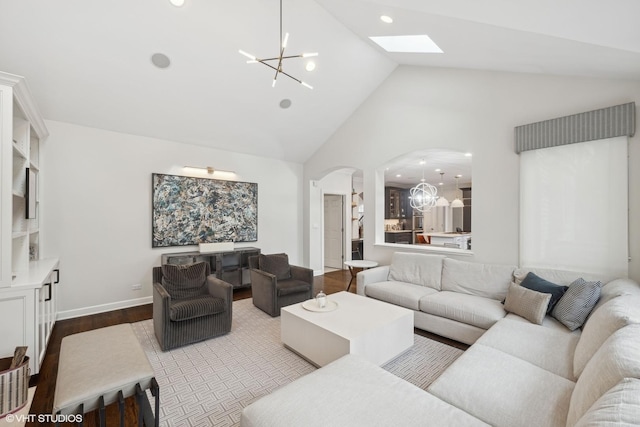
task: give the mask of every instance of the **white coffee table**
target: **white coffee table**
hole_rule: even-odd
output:
[[[302,302],[281,309],[281,338],[284,345],[317,366],[321,367],[347,354],[358,354],[379,365],[383,365],[412,347],[414,342],[414,316],[411,310],[344,291],[327,296],[328,301],[332,301],[338,304],[337,310],[326,312],[310,311],[302,307]]]

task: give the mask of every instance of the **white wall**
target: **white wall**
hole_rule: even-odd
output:
[[[236,171],[236,181],[258,182],[258,242],[237,244],[258,247],[264,253],[287,252],[293,264],[302,265],[302,165],[174,142],[118,133],[52,121],[46,121],[51,134],[43,150],[41,185],[41,203],[43,215],[41,255],[60,257],[61,281],[59,292],[61,317],[68,317],[147,302],[152,294],[151,267],[159,265],[161,253],[197,250],[197,246],[160,248],[151,249],[151,174],[158,173],[198,176],[184,172],[183,165],[209,166]],[[142,284],[142,291],[131,290],[132,284]]]
[[[622,81],[516,73],[399,66],[388,78],[305,164],[304,181],[319,179],[337,166],[362,169],[364,174],[364,194],[380,196],[384,192],[373,184],[379,179],[375,171],[387,161],[408,152],[430,148],[444,148],[473,152],[473,256],[463,258],[472,261],[511,264],[518,264],[519,200],[519,158],[513,150],[513,132],[515,126],[634,101],[640,101],[640,81]],[[631,166],[629,179],[630,235],[630,277],[640,280],[640,169]],[[373,211],[380,217],[384,202],[365,196],[365,248],[366,258],[388,263],[395,248],[374,245],[375,225]],[[630,139],[630,165],[640,164],[639,135]],[[305,194],[305,218],[314,216],[315,208]],[[305,235],[305,258],[312,252],[316,241]],[[585,214],[589,213],[589,203],[585,201]],[[305,232],[311,230],[305,222]]]

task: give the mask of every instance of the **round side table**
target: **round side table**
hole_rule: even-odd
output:
[[[356,279],[357,273],[356,269],[360,269],[364,270],[364,269],[376,267],[378,266],[378,262],[374,261],[366,260],[352,260],[350,261],[345,261],[344,264],[348,267],[351,274],[351,278],[348,286],[346,290],[348,292],[353,281]]]

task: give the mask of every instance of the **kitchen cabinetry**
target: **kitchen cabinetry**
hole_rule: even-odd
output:
[[[409,201],[409,190],[395,187],[385,187],[385,219],[399,219],[410,218],[412,214],[412,210]]]
[[[385,231],[385,242],[387,243],[408,244],[412,244],[413,234],[412,230],[408,230],[404,231]]]
[[[58,259],[40,259],[39,254],[41,239],[40,227],[43,210],[40,205],[39,182],[41,170],[40,146],[49,134],[23,77],[0,72],[0,302],[0,357],[12,356],[16,346],[28,346],[27,355],[30,359],[31,374],[37,374],[45,353],[47,344],[57,317],[57,299]]]
[[[237,248],[232,251],[225,251],[201,253],[202,252],[186,252],[162,254],[161,259],[161,264],[173,264],[182,265],[191,264],[197,262],[208,262],[210,266],[211,271],[216,277],[233,285],[234,289],[251,286],[249,266],[248,261],[249,257],[259,255],[260,249],[252,247],[245,248]]]

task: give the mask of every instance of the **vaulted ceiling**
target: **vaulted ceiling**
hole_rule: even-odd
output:
[[[283,70],[315,87],[312,91],[284,77],[272,88],[273,71],[259,64],[247,64],[239,48],[264,58],[279,55],[279,0],[238,0],[226,2],[207,0],[187,0],[182,8],[173,7],[168,0],[68,0],[61,2],[46,0],[0,0],[0,70],[25,76],[46,119],[299,162],[307,160],[399,64],[640,80],[640,2],[633,0],[523,0],[515,2],[506,0],[283,0],[283,30],[290,33],[287,53],[318,52],[315,71],[305,71],[306,59],[286,60]],[[388,53],[369,41],[369,36],[427,34],[442,48],[442,54]],[[172,65],[161,70],[150,63],[154,52],[168,55]],[[395,20],[387,25],[378,19],[384,13]],[[290,108],[280,108],[281,100],[291,100]]]

